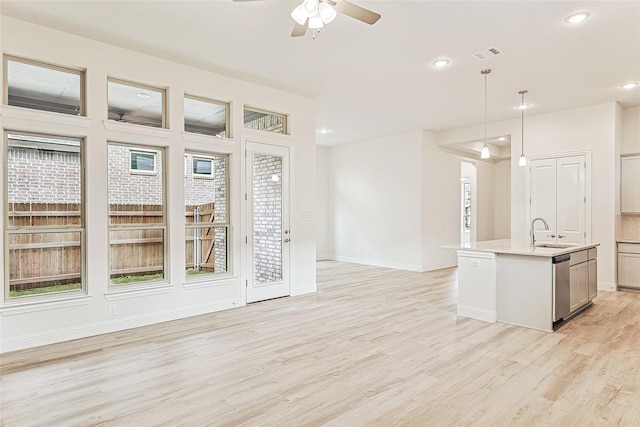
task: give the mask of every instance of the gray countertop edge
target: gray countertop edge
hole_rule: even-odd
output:
[[[553,257],[559,255],[570,253],[599,246],[599,242],[573,246],[565,248],[554,248],[532,247],[527,242],[517,241],[512,241],[508,239],[498,240],[476,242],[472,244],[455,244],[442,246],[442,248],[453,249],[460,251],[475,252],[481,252],[498,254],[517,255],[545,257]]]

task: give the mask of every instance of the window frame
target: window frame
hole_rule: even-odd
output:
[[[110,105],[109,102],[109,84],[110,82],[135,88],[160,93],[162,97],[161,108],[162,108],[161,117],[161,126],[159,127],[136,123],[124,122],[130,125],[144,126],[149,128],[162,129],[169,129],[168,98],[168,88],[155,86],[114,77],[108,76],[106,83],[107,105],[107,119],[109,112]]]
[[[207,133],[196,132],[188,131],[186,128],[186,107],[183,113],[183,131],[190,134],[211,136],[226,139],[232,139],[231,120],[231,103],[219,100],[213,99],[191,94],[185,92],[183,98],[183,104],[185,99],[189,99],[201,102],[213,104],[225,107],[225,129],[226,135],[223,137]]]
[[[80,79],[79,108],[79,114],[76,116],[87,117],[86,104],[86,69],[78,67],[64,66],[36,60],[17,56],[5,54],[3,57],[3,97],[2,101],[3,105],[9,106],[9,75],[8,71],[9,61],[17,62],[42,68],[78,75]],[[69,116],[75,116],[71,114],[45,110],[34,109],[26,107],[11,106],[17,108],[24,108],[28,110],[39,111],[44,111],[56,114],[63,114]]]
[[[243,110],[243,129],[250,129],[263,132],[267,132],[275,134],[284,135],[290,135],[289,130],[289,115],[268,110],[252,107],[248,105],[244,105]],[[244,121],[244,112],[247,111],[280,117],[283,119],[283,132],[281,133],[258,129],[251,128],[247,127]]]
[[[112,146],[124,147],[131,152],[153,153],[155,158],[154,165],[155,172],[133,170],[129,170],[130,175],[160,175],[162,183],[162,223],[148,224],[111,224],[109,219],[107,223],[107,245],[108,257],[107,280],[107,293],[113,293],[128,292],[143,289],[150,289],[161,288],[169,283],[169,241],[168,236],[169,230],[167,216],[168,209],[167,204],[167,151],[167,147],[145,145],[133,142],[127,142],[107,140],[107,147]],[[113,283],[111,278],[112,270],[111,257],[112,241],[111,232],[157,230],[162,231],[162,270],[163,278],[127,283]],[[108,216],[110,216],[110,208],[111,204],[109,200],[110,186],[109,171],[107,172],[107,196]],[[157,167],[157,153],[162,153],[161,169]],[[107,155],[107,162],[110,160]]]
[[[216,281],[229,278],[234,276],[233,267],[233,236],[232,231],[231,208],[230,204],[231,200],[231,187],[230,170],[232,153],[220,151],[221,152],[185,149],[185,158],[190,155],[192,158],[203,158],[212,160],[212,180],[215,175],[215,170],[213,166],[213,157],[224,157],[226,174],[225,175],[225,185],[226,189],[225,202],[226,206],[225,213],[226,222],[200,223],[185,223],[184,232],[185,243],[187,239],[187,230],[191,230],[211,228],[224,228],[226,231],[226,271],[217,273],[213,272],[204,274],[192,275],[187,275],[187,268],[185,262],[184,272],[185,284],[209,281]],[[194,179],[199,176],[193,175]],[[188,179],[187,175],[184,180]]]
[[[200,156],[192,155],[192,168],[191,175],[198,178],[206,178],[213,179],[215,176],[215,172],[214,168],[213,159]],[[196,166],[195,163],[197,161],[207,161],[210,165],[210,173],[200,173],[195,171]]]
[[[59,134],[47,134],[28,132],[4,130],[2,137],[2,150],[3,162],[5,171],[2,179],[4,183],[2,199],[4,204],[4,209],[2,210],[4,226],[4,280],[3,299],[4,305],[41,302],[88,296],[88,287],[86,279],[87,269],[86,220],[85,222],[86,201],[85,183],[86,179],[85,168],[85,138],[72,137]],[[10,225],[9,219],[8,163],[9,135],[16,135],[30,137],[69,140],[77,141],[79,149],[78,153],[80,165],[79,169],[80,181],[79,193],[80,197],[79,225],[58,225],[52,226],[44,225],[27,227]],[[10,236],[22,234],[44,234],[47,233],[79,233],[80,271],[80,289],[43,293],[38,293],[13,297],[10,294]]]
[[[157,150],[139,149],[133,149],[129,148],[129,172],[132,174],[140,174],[153,175],[157,174]],[[149,155],[153,156],[153,170],[135,169],[132,168],[133,154]],[[137,160],[136,163],[137,166]]]

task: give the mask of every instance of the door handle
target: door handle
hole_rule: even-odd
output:
[[[547,235],[547,237],[555,238],[557,236],[554,234],[550,234],[552,235]]]
[[[558,235],[558,238],[564,238],[567,236],[563,235]]]
[[[287,238],[283,240],[285,244],[286,243],[290,242],[290,240],[291,239]]]
[[[289,234],[289,230],[284,230],[284,234]]]

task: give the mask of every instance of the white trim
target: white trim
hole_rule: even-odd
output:
[[[314,285],[310,285],[302,287],[291,288],[290,292],[290,296],[296,296],[314,293],[317,292],[317,285],[313,284]]]
[[[354,257],[336,256],[335,259],[336,261],[353,263],[372,266],[395,269],[402,270],[412,271],[417,272],[423,272],[422,265],[416,264],[409,264],[389,262],[375,260],[369,259],[365,259]]]
[[[46,123],[55,125],[56,128],[46,132],[49,134],[57,134],[61,132],[55,129],[59,126],[71,126],[89,130],[92,120],[84,116],[77,116],[68,114],[45,111],[5,105],[0,106],[0,114],[3,118],[3,128],[15,131],[21,131],[35,133],[41,133],[34,130],[34,123]],[[24,121],[28,123],[20,123]]]
[[[484,252],[470,251],[458,250],[457,252],[457,256],[460,257],[483,258],[490,259],[494,259],[497,257],[496,253],[490,252]]]
[[[617,289],[617,285],[616,283],[608,282],[598,282],[598,283],[597,287],[598,291],[611,291],[615,292],[619,289]]]
[[[116,132],[144,136],[148,136],[156,138],[169,139],[172,137],[173,133],[171,130],[163,128],[159,128],[129,123],[124,123],[111,120],[103,120],[102,122],[105,129],[110,132]],[[114,139],[109,136],[106,139],[110,141]]]
[[[0,339],[0,353],[18,350],[61,342],[140,327],[225,310],[246,305],[241,299],[232,299],[211,304],[207,303],[135,316],[122,319],[117,319],[86,325],[85,324],[10,338]]]
[[[460,316],[474,319],[494,323],[497,321],[497,312],[489,310],[457,304],[457,315]]]
[[[231,138],[225,138],[216,136],[194,133],[184,131],[181,132],[182,138],[185,142],[191,142],[195,143],[200,144],[200,143],[207,144],[207,149],[212,146],[209,144],[224,144],[225,146],[234,145],[234,146],[239,142],[235,139]]]
[[[128,286],[126,285],[109,285],[111,286],[110,290],[104,292],[105,301],[113,301],[137,298],[155,295],[170,293],[173,289],[174,285],[163,285],[141,289],[123,289],[114,290],[113,286]]]
[[[193,290],[205,288],[212,288],[222,286],[232,286],[237,285],[238,277],[234,276],[228,276],[228,273],[213,273],[207,277],[200,280],[186,281],[183,284],[183,288],[186,290]],[[221,275],[225,275],[225,277],[218,277]],[[193,277],[198,279],[198,276]]]
[[[48,301],[31,301],[27,303],[15,304],[7,305],[1,308],[0,309],[0,315],[5,316],[17,315],[41,311],[58,309],[83,305],[88,305],[92,299],[92,295],[84,295],[71,298]]]

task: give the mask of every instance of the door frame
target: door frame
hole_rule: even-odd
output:
[[[585,242],[591,242],[592,236],[592,190],[591,177],[592,161],[591,163],[592,150],[587,150],[583,151],[576,151],[541,154],[527,156],[528,160],[525,175],[525,217],[524,238],[526,242],[530,237],[529,233],[531,221],[531,167],[530,160],[536,160],[556,159],[560,157],[585,156],[585,196],[586,198],[584,223],[586,235]]]
[[[280,148],[288,150],[288,174],[289,178],[288,199],[288,206],[283,206],[283,215],[285,209],[288,220],[288,230],[292,233],[292,221],[293,223],[292,208],[294,205],[294,188],[293,171],[295,170],[294,163],[294,147],[292,143],[282,141],[277,139],[277,135],[271,138],[268,135],[264,137],[244,137],[241,139],[242,179],[242,194],[241,199],[242,203],[241,214],[242,234],[241,238],[242,246],[241,256],[243,261],[243,266],[241,269],[241,283],[245,283],[241,288],[241,299],[248,305],[248,282],[250,278],[250,274],[253,270],[252,265],[254,259],[250,259],[252,255],[249,246],[253,241],[249,237],[249,232],[252,228],[249,223],[252,219],[249,214],[250,213],[248,192],[250,188],[248,181],[249,164],[248,153],[248,146],[257,145],[268,147]],[[287,296],[291,296],[291,253],[296,237],[288,244],[289,248],[286,255],[287,261],[283,260],[283,277],[287,283],[288,292]],[[283,223],[283,228],[287,225]]]

